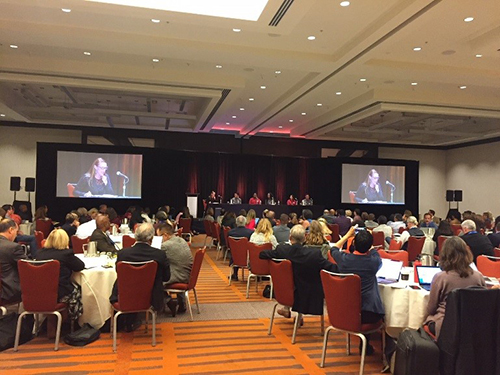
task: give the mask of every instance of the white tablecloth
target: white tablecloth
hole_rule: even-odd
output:
[[[101,328],[107,319],[111,318],[111,306],[109,300],[111,294],[112,288],[117,276],[114,264],[115,260],[110,260],[106,257],[90,258],[83,257],[83,254],[76,254],[81,260],[85,262],[87,269],[73,273],[73,281],[81,285],[82,291],[83,314],[78,321],[80,325],[87,323],[97,329]],[[111,262],[112,268],[103,268],[102,265]]]

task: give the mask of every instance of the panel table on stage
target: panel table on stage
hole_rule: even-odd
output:
[[[299,205],[295,206],[281,205],[267,205],[263,204],[261,205],[239,204],[231,204],[225,203],[219,204],[215,203],[211,203],[209,206],[213,208],[217,217],[221,210],[236,212],[234,213],[238,214],[241,209],[245,209],[248,212],[249,209],[255,209],[257,217],[261,217],[264,210],[267,209],[275,212],[275,218],[279,218],[282,213],[288,214],[294,212],[301,216],[302,210],[307,209],[311,210],[313,213],[313,218],[318,218],[322,216],[324,210],[324,206],[320,205],[303,206]]]

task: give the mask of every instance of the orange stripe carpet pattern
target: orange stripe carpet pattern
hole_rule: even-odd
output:
[[[359,374],[358,338],[352,338],[352,355],[346,356],[345,335],[333,331],[330,335],[326,366],[323,370],[319,366],[322,344],[319,317],[304,316],[304,327],[299,328],[295,345],[290,344],[294,320],[276,317],[271,336],[267,334],[273,304],[265,303],[269,310],[263,309],[263,317],[233,320],[215,320],[208,315],[205,320],[178,322],[167,314],[159,316],[162,323],[157,325],[157,347],[151,347],[151,333],[144,333],[144,327],[132,333],[118,333],[118,353],[112,352],[112,340],[109,334],[102,334],[99,340],[84,347],[71,347],[61,342],[59,352],[53,350],[54,341],[42,336],[22,345],[16,354],[12,349],[0,353],[0,374],[68,374],[72,375],[95,374],[157,374],[161,373],[174,375],[245,374]],[[270,301],[261,296],[263,285],[259,285],[259,295],[255,291],[255,284],[251,287],[250,300],[245,298],[246,282],[238,281],[229,286],[227,282],[228,269],[227,262],[215,261],[215,249],[208,249],[201,271],[197,289],[202,314],[197,314],[192,295],[195,318],[203,319],[203,304],[226,303],[228,307],[238,302],[244,304]],[[379,337],[374,337],[375,355],[366,358],[365,374],[379,374],[382,368]]]

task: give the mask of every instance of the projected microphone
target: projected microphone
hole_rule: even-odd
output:
[[[118,176],[124,177],[126,180],[127,183],[129,181],[129,177],[122,173],[123,172],[117,171],[116,174]]]
[[[386,181],[386,185],[389,185],[393,190],[396,189],[395,185],[390,182],[387,180]]]

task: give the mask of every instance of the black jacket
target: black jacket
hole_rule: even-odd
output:
[[[107,234],[106,234],[101,230],[97,228],[98,229],[95,229],[91,236],[89,241],[96,241],[97,243],[97,251],[102,252],[116,252],[117,250],[112,241]]]
[[[479,255],[487,255],[492,256],[494,255],[493,250],[493,246],[488,238],[482,234],[478,233],[468,232],[470,233],[465,234],[461,237],[471,249],[474,259],[473,259],[476,264],[476,260]]]

